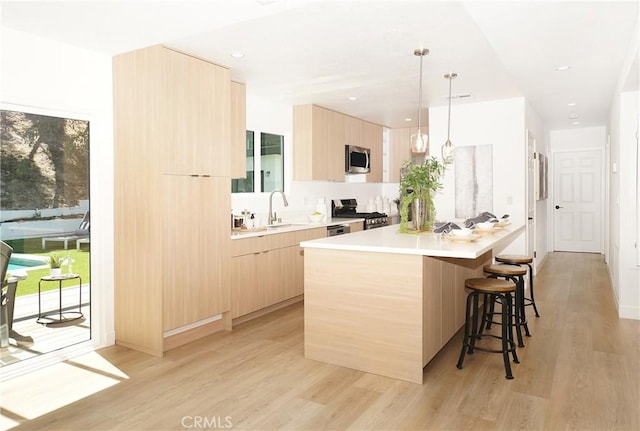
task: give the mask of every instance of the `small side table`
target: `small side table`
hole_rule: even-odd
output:
[[[60,276],[47,276],[41,277],[38,286],[38,303],[39,309],[37,323],[46,325],[53,324],[57,324],[76,320],[82,318],[83,314],[81,310],[82,303],[81,296],[81,286],[82,284],[80,274],[65,274]],[[59,308],[57,312],[44,314],[42,313],[41,304],[41,286],[43,282],[58,282],[59,294]],[[78,280],[79,298],[78,311],[65,311],[63,316],[62,297],[62,292],[63,282],[70,280]]]

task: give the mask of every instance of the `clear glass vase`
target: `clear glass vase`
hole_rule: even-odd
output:
[[[435,217],[435,213],[431,198],[420,198],[412,200],[411,209],[411,213],[413,225],[413,229],[416,231],[423,232],[432,231]]]

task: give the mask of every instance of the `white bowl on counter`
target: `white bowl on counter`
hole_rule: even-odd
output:
[[[458,229],[452,229],[450,233],[455,236],[460,237],[466,237],[471,235],[472,233],[472,229],[468,228],[462,228]]]
[[[481,222],[475,224],[475,228],[482,230],[490,230],[494,228],[494,223],[492,222]]]
[[[310,213],[312,214],[308,214],[308,216],[309,220],[313,223],[320,223],[322,222],[324,218],[324,214],[320,213]]]

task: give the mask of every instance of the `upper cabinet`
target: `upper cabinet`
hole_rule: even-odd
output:
[[[231,171],[230,173],[232,178],[245,178],[247,169],[246,166],[246,87],[244,84],[231,81],[231,135],[230,139],[231,163]]]
[[[343,182],[345,178],[345,145],[354,145],[369,148],[371,152],[371,162],[372,172],[366,176],[368,181],[377,182],[382,181],[382,143],[383,137],[382,126],[371,123],[334,111],[314,105],[300,105],[293,108],[293,125],[294,179],[302,181],[318,180]]]
[[[389,129],[389,147],[388,151],[389,165],[388,182],[400,182],[400,171],[405,162],[411,159],[411,135],[417,133],[417,127],[410,128]]]
[[[344,181],[344,119],[341,114],[324,108],[312,105],[302,105],[293,107],[293,174],[295,180],[307,181],[311,180]]]
[[[164,66],[160,71],[164,82],[163,89],[166,94],[166,127],[168,132],[166,145],[163,150],[164,158],[163,172],[169,174],[198,175],[229,176],[230,106],[230,75],[228,69],[182,53],[163,48],[162,53]]]
[[[383,182],[383,127],[373,123],[362,121],[362,126],[361,127],[362,145],[371,149],[370,156],[370,172],[367,176],[367,182]]]
[[[161,164],[157,168],[164,174],[229,176],[230,102],[230,81],[228,69],[161,46],[148,48],[117,56],[114,65],[114,77],[128,89],[119,102],[137,107],[121,126],[128,129],[141,128],[139,135],[149,138],[155,136],[153,148],[148,149],[149,162],[156,159]],[[140,142],[129,142],[133,147]]]

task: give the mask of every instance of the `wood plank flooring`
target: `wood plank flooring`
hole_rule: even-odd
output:
[[[514,380],[505,380],[501,356],[479,352],[467,357],[462,371],[455,367],[461,344],[460,333],[425,367],[423,386],[305,359],[303,355],[303,305],[297,304],[235,327],[232,333],[220,333],[172,350],[161,359],[117,346],[101,349],[95,359],[78,358],[61,365],[50,384],[57,384],[66,372],[70,376],[66,387],[49,388],[46,370],[3,383],[2,418],[5,423],[20,423],[17,430],[163,430],[223,428],[261,430],[640,430],[640,321],[618,319],[603,256],[590,254],[552,253],[534,282],[540,318],[527,309],[532,337],[524,339],[527,346],[518,350],[521,363],[513,365]],[[38,400],[31,383],[37,379],[37,392],[54,398],[77,393],[78,399],[47,413],[27,413]],[[92,380],[73,377],[80,370],[103,380],[93,394],[85,395]]]

